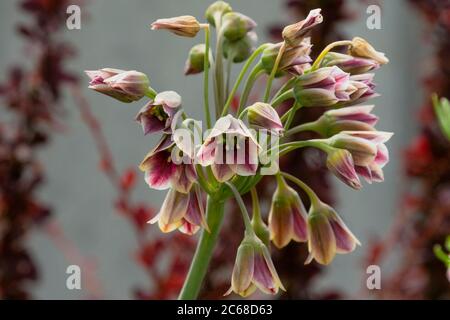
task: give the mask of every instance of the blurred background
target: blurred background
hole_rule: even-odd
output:
[[[160,269],[166,270],[168,256],[159,257],[157,248],[167,246],[179,260],[169,266],[185,271],[184,247],[191,244],[177,245],[151,242],[160,237],[156,226],[143,226],[142,221],[161,205],[165,192],[149,190],[139,172],[135,172],[136,166],[156,141],[156,137],[144,137],[133,119],[141,104],[124,105],[87,89],[88,79],[82,74],[82,70],[109,67],[139,70],[149,75],[153,88],[176,90],[183,98],[183,105],[194,118],[203,118],[199,99],[202,83],[200,76],[184,77],[183,70],[188,51],[197,40],[173,37],[164,32],[151,32],[149,24],[158,18],[189,14],[201,18],[211,1],[196,0],[182,1],[171,0],[161,1],[132,0],[126,1],[94,0],[81,2],[81,30],[66,30],[64,16],[68,2],[49,11],[35,9],[47,1],[0,1],[0,66],[4,100],[0,109],[0,123],[12,125],[25,111],[16,105],[20,99],[11,95],[31,92],[16,83],[12,66],[16,65],[25,70],[33,70],[32,77],[45,77],[45,70],[57,72],[56,81],[50,82],[61,92],[34,105],[47,109],[33,133],[43,131],[46,137],[45,142],[37,148],[27,140],[27,146],[32,149],[33,168],[39,171],[38,187],[32,187],[33,197],[43,204],[42,212],[26,221],[21,220],[14,241],[20,241],[27,256],[25,266],[33,270],[17,276],[20,288],[10,289],[14,285],[4,279],[0,296],[12,298],[61,299],[104,298],[110,299],[165,298],[174,297],[170,288],[178,288],[183,271],[174,275],[162,285],[154,282]],[[437,270],[442,274],[439,294],[432,296],[408,295],[409,289],[425,288],[423,272],[412,276],[405,286],[406,293],[388,293],[390,277],[398,271],[404,261],[404,248],[384,243],[386,239],[402,242],[408,236],[391,237],[398,213],[403,212],[406,200],[417,201],[404,194],[421,189],[420,180],[412,180],[404,159],[420,160],[417,154],[406,156],[417,136],[424,130],[422,105],[428,101],[429,89],[423,79],[434,69],[437,40],[432,22],[424,18],[415,1],[341,1],[229,0],[232,8],[256,19],[259,42],[275,41],[277,26],[303,19],[302,11],[306,8],[323,7],[324,25],[333,22],[332,30],[324,30],[337,38],[362,36],[390,58],[390,64],[378,71],[375,79],[380,97],[374,100],[376,113],[380,118],[378,129],[396,133],[388,144],[392,159],[385,170],[385,183],[366,186],[357,193],[331,177],[324,193],[336,203],[336,207],[363,245],[351,254],[338,256],[330,266],[321,269],[313,281],[299,279],[299,286],[309,293],[290,297],[319,298],[329,297],[352,298],[448,298],[449,291],[445,276],[445,267],[437,263]],[[381,265],[383,284],[381,292],[370,292],[365,288],[366,268],[375,261]],[[82,265],[83,290],[68,290],[66,286],[66,267],[72,264]],[[382,7],[380,30],[369,30],[365,23],[369,15],[366,11],[370,3]],[[0,271],[0,278],[23,266],[11,252],[10,264]],[[46,41],[52,41],[52,54],[43,65],[40,54],[46,49]],[[443,214],[446,218],[445,228],[448,234],[448,202]],[[168,295],[154,293],[160,288],[171,291]],[[31,34],[40,28],[44,31],[37,39]],[[311,272],[306,266],[296,271],[307,275]],[[23,130],[29,128],[30,124],[26,121],[18,125]],[[1,226],[0,233],[11,226],[4,222]],[[36,90],[44,92],[42,78]],[[18,154],[28,153],[16,145]],[[174,243],[183,242],[185,238],[169,240]],[[0,132],[4,137],[9,134],[6,129]],[[231,276],[224,271],[225,282]],[[8,288],[15,294],[7,296]],[[377,255],[383,251],[383,260]],[[215,279],[208,284],[213,288]]]

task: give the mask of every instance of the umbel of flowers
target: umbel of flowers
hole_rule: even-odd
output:
[[[142,127],[144,134],[161,134],[160,140],[139,165],[150,188],[168,191],[159,213],[148,222],[157,223],[162,232],[178,231],[191,235],[202,229],[197,248],[179,299],[193,299],[197,297],[221,227],[226,202],[233,196],[239,205],[245,229],[242,242],[237,251],[235,265],[228,294],[234,292],[242,296],[248,296],[258,289],[265,293],[276,294],[284,288],[270,257],[270,244],[280,249],[291,241],[306,242],[310,254],[306,263],[314,260],[321,264],[329,264],[336,255],[352,252],[360,243],[335,210],[321,201],[310,187],[297,178],[280,170],[275,160],[298,148],[316,148],[326,153],[328,169],[352,189],[362,188],[361,177],[369,183],[383,181],[383,168],[390,158],[385,144],[393,133],[376,131],[375,126],[379,118],[373,114],[374,105],[361,105],[376,96],[373,71],[389,61],[384,54],[375,50],[366,40],[357,37],[352,40],[334,42],[327,46],[314,62],[310,57],[312,46],[308,32],[323,20],[320,9],[312,10],[303,21],[284,27],[282,42],[257,45],[254,20],[243,14],[233,11],[230,5],[222,1],[217,1],[208,7],[205,14],[206,22],[202,23],[190,15],[157,20],[150,25],[153,30],[166,30],[178,36],[195,38],[202,31],[205,37],[204,43],[195,44],[188,54],[185,69],[185,75],[203,74],[203,104],[206,126],[188,116],[189,108],[182,106],[182,98],[173,90],[158,91],[150,87],[150,79],[141,72],[107,68],[86,72],[91,79],[90,88],[125,103],[147,100],[136,116],[136,120]],[[255,186],[267,174],[272,175],[277,185],[266,223],[262,218]],[[327,107],[326,112],[314,122],[291,127],[292,120],[299,108]],[[247,101],[256,80],[265,75],[267,79],[265,91],[258,102],[248,106]],[[314,130],[321,138],[301,141],[293,140],[294,133]],[[308,196],[311,204],[307,210],[299,196],[289,183],[299,186]],[[241,196],[250,191],[252,198],[252,214],[251,218]],[[244,63],[233,85],[230,71],[234,64]],[[284,101],[293,101],[291,108],[283,114],[278,114],[277,107]],[[238,107],[234,111],[229,106],[243,83]],[[275,77],[284,83],[276,93],[271,90]],[[215,48],[210,47],[211,29],[215,30]],[[333,51],[338,47],[346,47],[346,54]]]

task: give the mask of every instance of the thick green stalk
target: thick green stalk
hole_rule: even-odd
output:
[[[210,196],[208,196],[206,212],[206,216],[207,222],[210,232],[203,230],[196,249],[188,274],[181,291],[179,297],[180,300],[192,300],[197,298],[204,278],[206,274],[219,233],[223,219],[225,202],[221,199],[221,201]]]

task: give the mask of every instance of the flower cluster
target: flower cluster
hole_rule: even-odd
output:
[[[254,20],[233,10],[230,5],[218,0],[206,10],[205,16],[208,23],[201,23],[191,15],[157,20],[152,25],[152,29],[164,29],[178,36],[194,37],[202,30],[205,34],[205,43],[196,45],[190,50],[185,70],[186,75],[204,73],[204,106],[207,132],[202,136],[202,124],[189,116],[182,105],[182,98],[174,91],[158,92],[151,87],[148,77],[139,72],[108,69],[86,72],[91,79],[90,88],[123,102],[135,101],[150,98],[135,117],[145,133],[161,133],[161,141],[146,155],[140,167],[150,188],[169,190],[159,213],[149,223],[157,223],[163,232],[177,230],[192,235],[202,228],[203,232],[180,298],[191,299],[197,297],[224,215],[224,205],[229,198],[234,197],[239,205],[245,227],[245,234],[237,252],[229,293],[233,291],[247,297],[257,288],[266,293],[276,294],[283,286],[271,258],[269,248],[271,241],[278,249],[286,246],[291,240],[308,243],[309,256],[307,263],[314,259],[321,264],[329,264],[337,253],[349,253],[360,243],[333,208],[322,202],[311,188],[299,179],[282,171],[277,162],[278,158],[299,148],[310,147],[319,149],[327,154],[327,167],[340,179],[353,188],[361,188],[360,176],[370,183],[384,180],[382,169],[389,159],[385,142],[391,137],[391,133],[377,131],[374,126],[378,118],[371,113],[373,106],[357,105],[376,96],[373,74],[369,72],[388,62],[386,57],[361,38],[333,43],[326,47],[314,62],[310,57],[312,45],[307,33],[324,20],[319,9],[312,10],[304,20],[284,28],[282,43],[265,43],[255,48]],[[273,175],[277,183],[273,198],[267,226],[259,214],[258,197],[255,187],[264,175]],[[290,128],[295,113],[301,108],[327,107],[328,111],[315,121]],[[261,100],[249,106],[247,100],[256,79],[264,74],[268,76],[265,93]],[[305,130],[319,132],[321,139],[292,140],[293,134]],[[308,195],[311,205],[307,211],[296,191],[289,186],[287,181],[298,185]],[[248,72],[246,82],[237,110],[230,110],[231,102]],[[211,116],[209,97],[210,67],[212,72],[214,90],[215,118]],[[232,64],[245,62],[233,86],[229,87]],[[253,216],[251,221],[242,196],[250,191],[253,199]],[[283,102],[290,100],[294,102],[287,112],[280,115],[276,108]],[[284,80],[284,85],[274,94],[271,89],[275,77]],[[210,28],[216,31],[216,48],[210,50]],[[342,54],[331,51],[338,46],[347,46],[347,54]],[[224,69],[224,59],[230,67]]]

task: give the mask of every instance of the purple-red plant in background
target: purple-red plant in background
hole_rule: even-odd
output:
[[[433,245],[444,243],[450,229],[450,144],[443,134],[435,115],[430,97],[434,93],[441,97],[450,97],[450,64],[448,58],[450,54],[450,0],[409,0],[425,20],[432,37],[427,37],[427,44],[433,47],[433,59],[426,59],[432,63],[432,70],[426,77],[423,82],[428,97],[421,108],[418,115],[420,131],[405,152],[405,174],[410,187],[407,191],[388,237],[381,241],[374,241],[368,259],[369,264],[379,264],[389,257],[390,252],[400,252],[400,260],[391,276],[383,276],[382,290],[377,290],[377,297],[392,299],[448,299],[450,295],[450,287],[446,277],[446,266],[433,254]]]
[[[153,208],[131,201],[131,194],[135,186],[135,172],[132,168],[121,173],[117,170],[100,125],[78,87],[78,75],[67,70],[66,63],[75,56],[75,50],[69,42],[61,40],[60,33],[65,28],[67,16],[66,10],[69,5],[76,4],[84,7],[84,1],[48,0],[18,0],[21,9],[30,18],[28,23],[18,23],[17,30],[27,46],[27,52],[32,63],[29,68],[17,65],[11,68],[8,78],[0,84],[0,93],[4,108],[0,125],[0,299],[26,299],[31,297],[29,284],[39,279],[38,269],[26,244],[26,237],[30,230],[39,227],[44,231],[69,261],[81,266],[88,298],[100,298],[103,294],[95,274],[95,261],[82,256],[74,244],[65,236],[62,228],[55,219],[49,219],[51,213],[50,206],[39,199],[36,194],[45,180],[44,164],[39,161],[37,152],[46,146],[53,134],[63,131],[62,92],[70,89],[82,117],[89,128],[100,156],[100,168],[109,179],[117,192],[115,207],[134,226],[139,247],[133,257],[149,276],[148,289],[138,288],[133,289],[135,298],[173,298],[181,287],[190,257],[192,244],[180,234],[160,239],[148,239],[144,227],[145,223],[153,214]],[[169,257],[166,272],[160,274],[155,262],[163,256]]]

